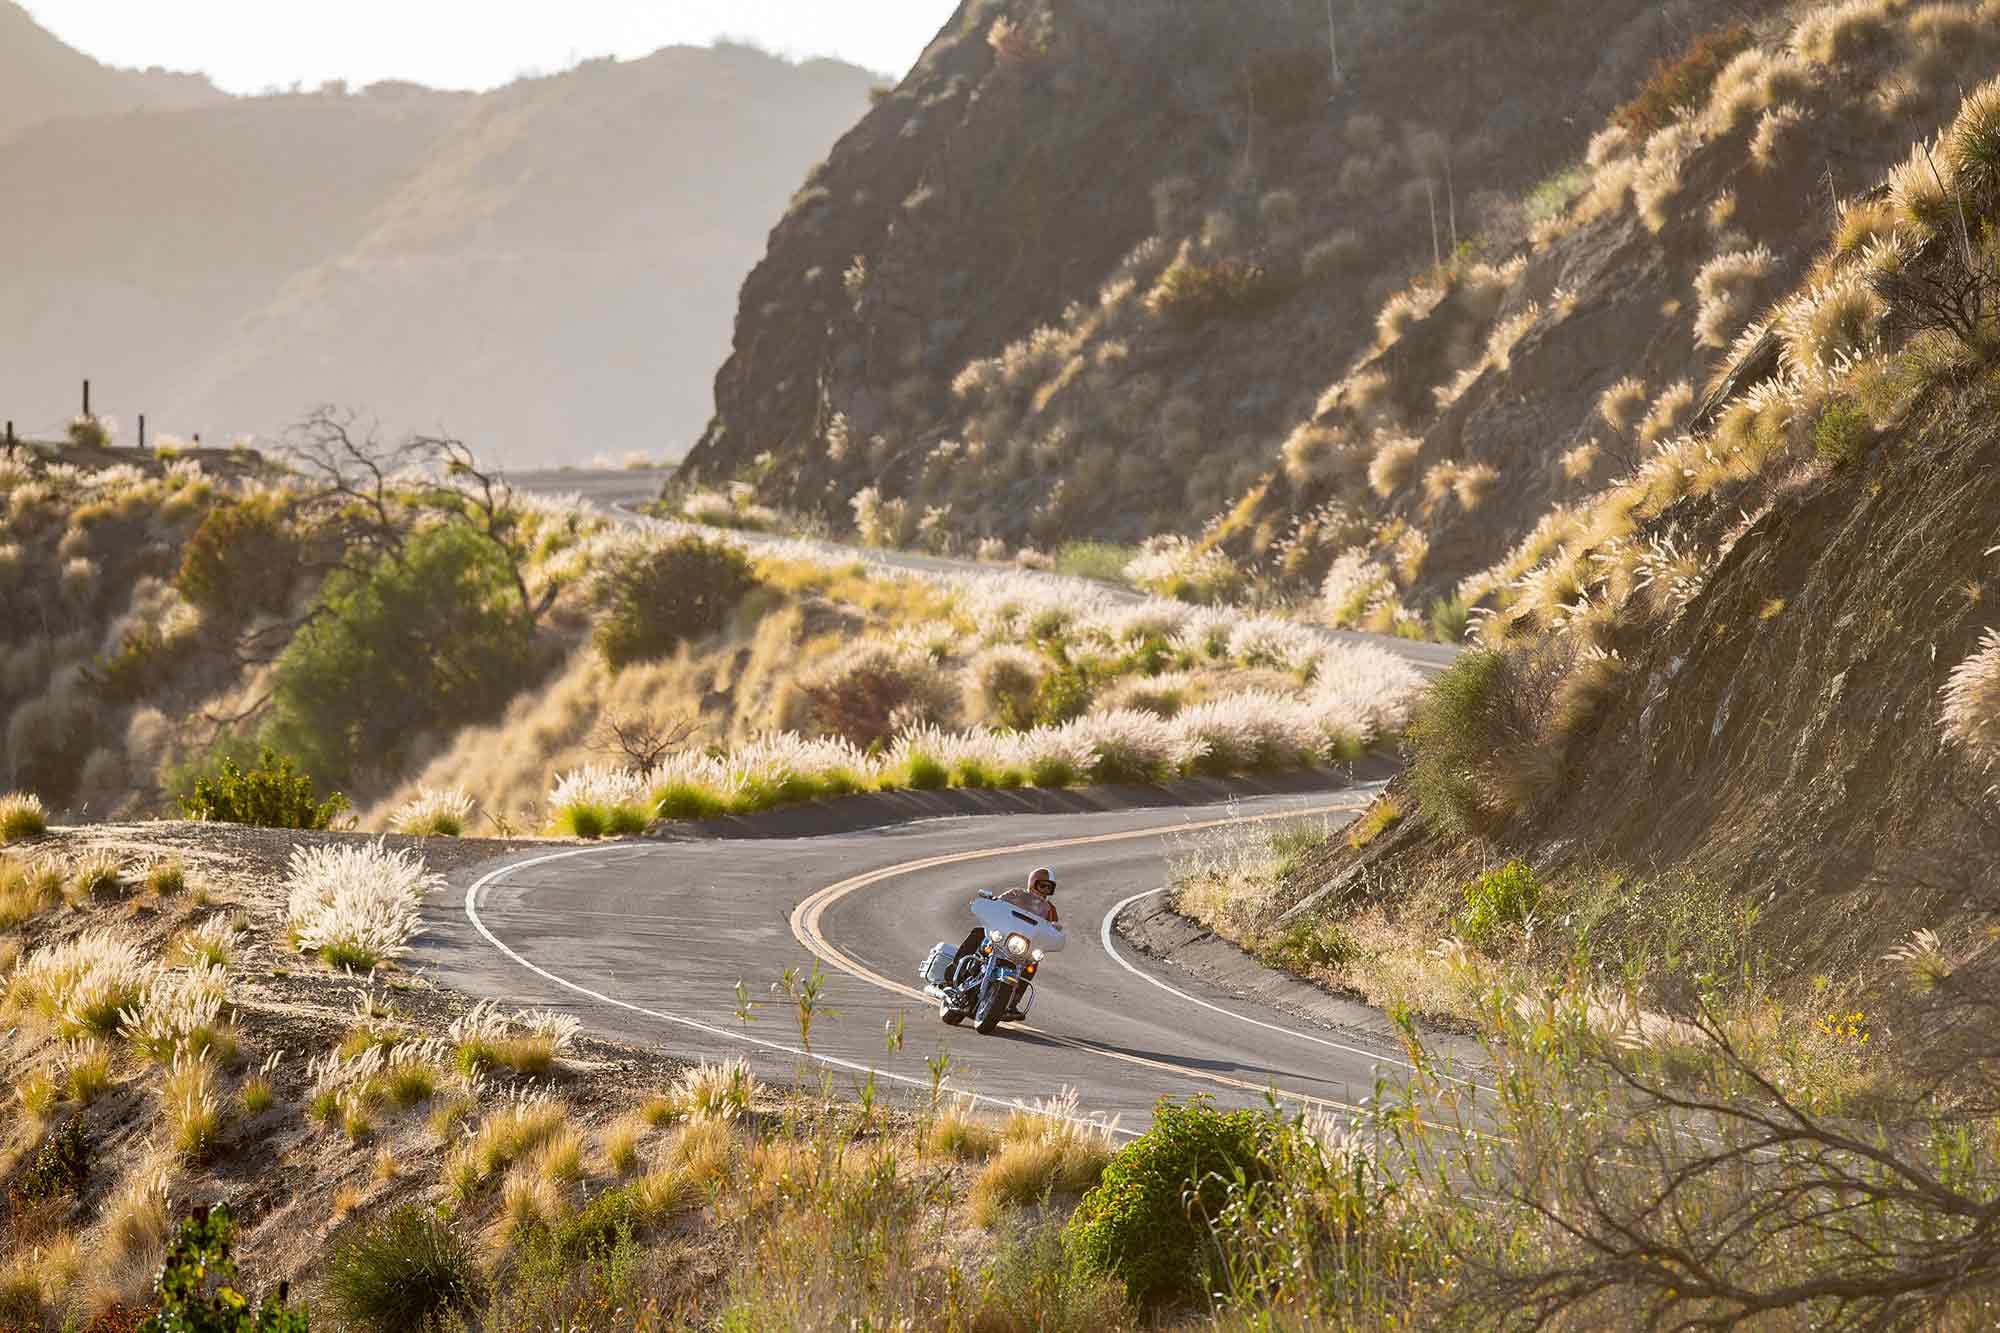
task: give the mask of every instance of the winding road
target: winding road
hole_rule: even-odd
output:
[[[946,1090],[995,1108],[1075,1089],[1081,1113],[1117,1117],[1124,1133],[1143,1129],[1159,1096],[1209,1093],[1222,1105],[1262,1105],[1267,1097],[1334,1110],[1354,1107],[1409,1071],[1397,1042],[1379,1012],[1263,971],[1249,996],[1140,955],[1112,926],[1120,912],[1145,910],[1166,883],[1171,856],[1271,819],[1345,825],[1378,792],[1376,784],[1245,798],[1218,807],[1145,806],[1090,813],[957,816],[853,833],[791,838],[640,840],[532,852],[466,872],[429,909],[416,963],[440,984],[507,1004],[574,1011],[589,1032],[697,1061],[745,1056],[764,1079],[789,1079],[808,1067],[832,1078],[836,1093],[852,1094],[872,1075],[880,1092],[928,1090],[940,1072]],[[968,1027],[946,1028],[916,988],[915,969],[933,942],[960,939],[973,923],[966,906],[977,890],[1013,887],[1040,863],[1056,868],[1067,946],[1045,963],[1030,1019],[982,1038]],[[791,1008],[770,993],[784,968],[817,966],[826,974],[825,1013],[812,1025],[808,1055]],[[1383,640],[1383,645],[1434,671],[1451,650]],[[593,491],[575,474],[553,474],[549,483],[615,505],[617,479]],[[738,1014],[737,983],[757,1002],[747,1023]]]

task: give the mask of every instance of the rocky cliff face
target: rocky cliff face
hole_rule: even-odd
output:
[[[928,512],[937,531],[1035,541],[1196,530],[1276,467],[1285,438],[1368,345],[1382,301],[1459,242],[1503,255],[1528,232],[1522,195],[1582,152],[1585,138],[1655,59],[1715,22],[1720,4],[1338,5],[1332,15],[1274,0],[1228,6],[1071,0],[966,3],[903,84],[872,110],[804,184],[742,292],[734,352],[716,380],[717,417],[687,463],[689,480],[753,480],[767,499],[844,518],[855,492],[874,486],[912,532]]]

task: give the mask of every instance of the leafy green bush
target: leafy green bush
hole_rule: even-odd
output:
[[[1872,425],[1866,412],[1857,404],[1846,398],[1836,398],[1826,404],[1815,423],[1813,435],[1815,450],[1819,457],[1837,465],[1853,463],[1865,453],[1872,436]]]
[[[287,1304],[288,1288],[282,1283],[256,1307],[235,1287],[238,1271],[233,1255],[234,1227],[226,1205],[211,1208],[200,1208],[184,1223],[169,1248],[155,1285],[159,1309],[141,1326],[141,1333],[308,1333],[309,1322],[305,1309]]]
[[[1418,703],[1405,737],[1411,752],[1409,783],[1424,817],[1446,833],[1478,835],[1530,812],[1557,775],[1560,753],[1550,737],[1557,691],[1566,675],[1572,650],[1561,644],[1514,652],[1484,649],[1465,652],[1433,681]]]
[[[418,1205],[406,1204],[343,1238],[334,1248],[325,1275],[326,1296],[342,1324],[376,1333],[412,1333],[431,1324],[451,1310],[469,1314],[477,1303],[479,1286],[477,1257],[472,1246],[449,1221]]]
[[[1209,1228],[1230,1200],[1231,1186],[1267,1178],[1266,1151],[1278,1122],[1255,1111],[1217,1112],[1205,1097],[1180,1104],[1164,1098],[1157,1104],[1152,1129],[1114,1155],[1099,1184],[1085,1195],[1065,1228],[1065,1241],[1087,1272],[1121,1278],[1134,1302],[1152,1306],[1201,1293],[1216,1266]]]
[[[254,766],[245,771],[233,758],[223,758],[218,773],[195,779],[192,792],[181,800],[182,811],[191,819],[272,828],[323,830],[349,805],[345,796],[336,792],[323,801],[318,798],[312,777],[298,771],[291,757],[279,755],[268,746],[263,748]]]
[[[398,558],[383,558],[367,571],[338,571],[323,586],[311,619],[279,660],[275,692],[276,718],[268,739],[315,772],[345,783],[372,769],[398,770],[415,739],[426,733],[483,720],[497,712],[532,675],[533,625],[521,608],[511,569],[497,548],[467,526],[454,524],[431,527],[412,539]]]
[[[1464,889],[1465,908],[1454,920],[1461,937],[1476,948],[1490,950],[1506,929],[1525,922],[1541,900],[1545,889],[1526,863],[1517,859],[1468,883]]]
[[[1087,674],[1066,659],[1042,677],[1036,686],[1034,697],[1034,722],[1055,725],[1075,720],[1087,713],[1095,694],[1095,688]]]
[[[49,1199],[80,1196],[89,1174],[90,1148],[85,1135],[83,1116],[77,1115],[69,1118],[51,1132],[13,1183],[9,1192],[18,1201],[37,1202]]]
[[[691,535],[643,552],[611,566],[599,578],[595,595],[603,616],[595,639],[608,664],[615,670],[632,663],[665,657],[683,642],[716,632],[759,581],[747,556],[733,546]]]
[[[257,611],[278,612],[288,603],[298,562],[297,543],[287,521],[282,501],[274,497],[259,497],[218,506],[208,512],[187,543],[175,581],[176,587],[191,604],[220,617],[239,618]]]

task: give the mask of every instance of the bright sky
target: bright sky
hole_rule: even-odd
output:
[[[900,77],[956,9],[954,0],[609,0],[24,0],[30,14],[64,41],[107,64],[204,72],[227,91],[248,93],[298,82],[310,88],[333,78],[358,86],[390,77],[446,88],[488,88],[528,71],[555,72],[578,60],[610,55],[629,59],[672,44],[704,45],[719,36],[738,38],[789,56],[829,55]]]

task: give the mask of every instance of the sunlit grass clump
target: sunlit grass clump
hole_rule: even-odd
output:
[[[294,848],[288,866],[288,918],[294,944],[300,952],[316,954],[331,967],[364,972],[406,954],[409,941],[421,926],[421,905],[425,895],[444,884],[441,876],[428,872],[421,858],[408,849],[390,852],[380,843]]]
[[[41,836],[47,830],[47,812],[40,799],[31,793],[13,792],[0,797],[0,846]]]

